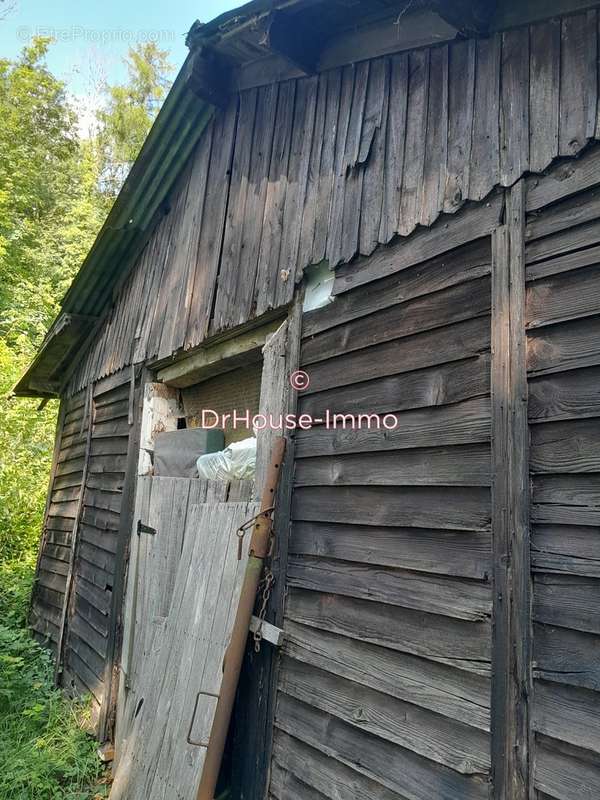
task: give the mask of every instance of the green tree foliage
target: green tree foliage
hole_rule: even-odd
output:
[[[115,196],[141,148],[154,118],[170,86],[167,76],[171,70],[167,52],[159,49],[153,41],[130,48],[127,60],[128,79],[125,84],[105,87],[106,107],[98,112],[99,128],[97,143],[102,163],[101,184],[104,191],[111,196]]]
[[[53,687],[50,657],[31,637],[26,627],[26,615],[48,483],[58,402],[53,400],[42,410],[38,410],[39,401],[11,398],[11,389],[28,366],[59,306],[60,300],[94,240],[127,171],[142,144],[166,90],[166,54],[149,44],[129,52],[129,79],[126,85],[106,88],[107,105],[99,114],[97,136],[83,141],[78,135],[77,116],[69,102],[65,86],[46,68],[45,57],[51,42],[37,37],[15,61],[0,58],[0,797],[4,800],[87,800],[106,795],[106,786],[91,787],[100,773],[93,740],[81,729],[86,706],[66,701]]]

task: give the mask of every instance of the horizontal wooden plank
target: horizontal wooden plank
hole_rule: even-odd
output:
[[[490,382],[490,357],[485,355],[463,361],[366,382],[357,385],[332,389],[313,395],[301,396],[299,402],[299,414],[309,414],[315,420],[324,420],[328,410],[331,416],[335,414],[382,414],[417,408],[446,405],[489,394]]]
[[[334,792],[337,800],[371,800],[374,796],[381,800],[402,800],[399,795],[360,773],[320,752],[316,749],[280,730],[274,731],[273,758],[271,769],[270,791],[277,800],[325,800]],[[319,789],[327,794],[322,794]]]
[[[300,588],[374,601],[460,619],[476,621],[484,620],[491,615],[491,586],[483,582],[463,580],[442,576],[427,575],[401,570],[352,562],[305,556],[301,557],[289,558],[287,573],[287,584]]]
[[[596,265],[600,263],[600,246],[596,245],[571,252],[543,261],[538,261],[528,265],[526,269],[526,277],[527,281],[534,281],[585,267],[592,265]]]
[[[127,453],[128,443],[128,436],[123,435],[121,436],[114,436],[104,439],[96,439],[92,437],[90,452],[91,456],[112,455],[120,455],[125,457]],[[124,464],[119,471],[124,471]]]
[[[125,474],[120,472],[88,472],[86,479],[86,485],[88,489],[103,490],[107,492],[112,492],[121,493],[125,482]]]
[[[75,460],[79,461],[85,455],[85,442],[80,442],[79,438],[77,438],[74,444],[67,444],[60,450],[57,463],[62,464],[65,462]]]
[[[53,591],[64,594],[65,589],[66,579],[64,574],[58,574],[54,572],[49,572],[40,564],[35,580],[37,585],[38,584]]]
[[[600,471],[600,418],[587,419],[539,424],[531,427],[530,467],[532,472],[563,473],[596,472]]]
[[[94,547],[108,552],[113,554],[116,553],[118,540],[118,533],[115,531],[100,530],[83,522],[80,526],[80,536],[82,542],[86,542]]]
[[[69,532],[57,530],[56,531],[46,527],[45,532],[45,538],[47,543],[50,544],[61,545],[68,548],[70,547],[71,537]]]
[[[596,220],[573,228],[554,233],[527,244],[525,251],[525,258],[527,266],[539,261],[544,261],[575,250],[597,245],[600,241],[600,221]]]
[[[532,547],[531,551],[532,567],[536,571],[575,575],[600,578],[600,552],[597,527],[572,527],[565,525],[534,525],[532,532]]]
[[[409,653],[392,650],[315,628],[311,628],[286,620],[284,652],[296,660],[360,684],[366,685],[377,691],[485,731],[490,730],[490,681],[488,677],[415,656]]]
[[[70,625],[68,631],[65,646],[65,658],[69,660],[69,653],[75,652],[79,657],[83,661],[96,677],[98,681],[102,682],[105,665],[105,661],[86,640],[80,637],[76,632],[74,626]]]
[[[383,647],[406,652],[483,675],[489,674],[489,664],[491,641],[489,621],[471,622],[405,609],[401,613],[397,608],[375,602],[335,595],[308,591],[293,587],[289,593],[285,616],[292,621]]]
[[[534,674],[547,680],[600,691],[600,637],[595,635],[553,626],[534,623],[533,639],[534,647]]]
[[[487,773],[490,765],[489,736],[480,730],[448,719],[430,711],[378,692],[368,687],[286,657],[280,666],[279,690],[292,697],[362,730],[414,752],[463,774]]]
[[[585,689],[566,686],[543,681],[536,681],[534,685],[534,693],[532,705],[532,722],[534,730],[556,739],[600,754],[600,694]]]
[[[126,457],[122,454],[118,455],[94,455],[89,459],[88,474],[93,475],[97,475],[112,474],[113,477],[123,475],[126,470]]]
[[[292,510],[293,519],[297,520],[408,527],[438,528],[465,530],[490,530],[490,494],[487,488],[436,487],[300,487],[294,491]]]
[[[81,484],[82,475],[80,470],[74,473],[68,473],[61,475],[55,475],[52,485],[53,490],[58,489],[65,489],[73,487],[79,487]]]
[[[60,616],[64,603],[64,593],[47,588],[41,582],[36,582],[33,593],[33,604],[38,604],[38,607],[43,613],[44,609],[48,609],[48,616],[60,624]]]
[[[491,566],[491,541],[489,533],[477,533],[417,528],[382,527],[306,522],[294,522],[289,545],[290,552],[297,555],[318,556],[438,574],[479,579],[484,579],[489,574]]]
[[[119,418],[107,419],[104,421],[94,421],[93,434],[93,439],[128,436],[130,431],[128,416],[118,417]]]
[[[70,534],[73,529],[74,522],[72,518],[68,518],[53,514],[49,514],[46,520],[46,527],[52,530],[61,531]]]
[[[553,166],[545,176],[533,175],[526,179],[526,207],[527,211],[538,209],[556,202],[569,195],[583,191],[600,183],[600,149],[593,147],[576,159],[567,159]]]
[[[491,481],[490,449],[488,444],[430,448],[422,448],[375,453],[366,453],[306,458],[297,460],[294,479],[295,486],[363,486],[370,485],[389,486],[430,485],[453,486],[489,486]]]
[[[105,611],[108,600],[105,590],[110,592],[113,576],[111,571],[95,564],[87,559],[83,553],[79,552],[76,567],[76,571],[77,577],[85,580],[86,584],[88,583],[102,590],[97,596],[99,598],[97,607]],[[100,553],[112,563],[112,556],[102,551],[96,551]],[[87,544],[87,548],[92,547]]]
[[[533,604],[533,620],[550,625],[554,625],[596,634],[600,634],[600,581],[590,578],[556,575],[536,575],[534,581]]]
[[[528,284],[526,292],[526,306],[525,315],[527,327],[534,328],[593,315],[600,313],[600,265],[594,265],[574,271],[542,279]]]
[[[448,798],[459,797],[463,800],[483,800],[488,796],[487,781],[478,776],[466,776],[368,733],[361,732],[332,716],[311,707],[284,694],[280,694],[277,706],[276,719],[277,727],[358,771],[412,800],[429,800],[433,797]]]
[[[310,383],[304,391],[304,395],[342,386],[375,379],[383,376],[400,374],[475,357],[490,350],[490,320],[488,315],[417,334],[398,340],[392,340],[336,356],[328,360],[306,365],[304,369],[308,374]]]
[[[581,751],[569,753],[566,748],[559,747],[557,743],[545,739],[538,742],[536,749],[536,757],[534,761],[534,783],[535,787],[560,800],[596,800],[600,795],[600,764],[590,762]]]
[[[57,467],[55,472],[55,476],[76,475],[81,479],[84,463],[84,459],[83,456],[76,458],[57,463]]]
[[[109,628],[108,619],[109,608],[106,600],[111,598],[103,598],[99,589],[93,586],[83,579],[78,579],[75,583],[75,589],[77,596],[75,601],[76,605],[76,613],[80,614],[100,635],[107,637]],[[102,610],[98,607],[102,602],[106,610]]]
[[[40,559],[39,564],[39,568],[44,570],[46,572],[58,575],[65,576],[67,575],[69,570],[67,562],[50,557],[44,554]]]
[[[345,323],[303,340],[300,359],[302,366],[331,358],[335,356],[426,331],[443,327],[454,323],[489,314],[491,303],[491,289],[489,275],[476,280],[456,285],[440,291],[383,309],[377,312]]]
[[[600,507],[600,483],[595,475],[582,475],[539,475],[533,476],[532,483],[534,501],[541,504],[554,503],[572,506],[595,506]]]
[[[130,405],[129,396],[127,398],[108,403],[108,404],[98,406],[95,410],[94,417],[95,425],[109,420],[113,420],[121,418],[128,418]]]
[[[573,195],[555,204],[538,214],[533,213],[528,218],[526,227],[525,236],[527,242],[593,221],[600,217],[600,187],[594,187],[586,191]]]
[[[64,446],[67,441],[72,442],[74,437],[85,441],[85,434],[87,430],[87,422],[82,422],[82,414],[74,418],[70,421],[65,420],[61,433],[61,446]]]
[[[78,484],[65,488],[60,488],[53,486],[51,493],[51,500],[55,503],[70,502],[78,500],[80,492],[80,485]]]
[[[302,321],[302,337],[307,338],[333,327],[400,303],[404,303],[415,298],[445,289],[451,286],[476,279],[489,274],[491,269],[491,253],[490,238],[486,237],[475,242],[382,279],[365,285],[357,289],[337,296],[334,302],[320,309],[304,313]],[[389,258],[393,264],[398,249],[402,248],[404,242],[400,241],[378,251],[381,258]]]
[[[402,270],[455,249],[489,234],[499,224],[502,212],[502,197],[500,193],[494,193],[483,203],[467,205],[453,215],[443,215],[429,228],[418,230],[410,236],[399,240],[398,250],[393,260],[388,258],[384,248],[379,248],[367,259],[340,266],[336,269],[336,277],[333,293],[337,295],[353,288]]]
[[[583,417],[600,416],[600,368],[590,368],[570,371],[529,379],[528,416],[530,422],[577,419]]]
[[[577,526],[595,526],[600,525],[600,508],[596,506],[585,506],[563,505],[556,503],[544,503],[542,504],[534,504],[531,508],[531,518],[532,522],[540,524],[551,524]],[[597,475],[594,474],[594,478],[598,480]]]
[[[528,332],[527,339],[527,369],[532,374],[543,374],[600,365],[600,316],[589,318]]]
[[[78,614],[74,614],[69,621],[69,632],[75,634],[80,640],[85,642],[89,647],[94,649],[102,664],[106,656],[107,648],[107,638],[98,633],[89,623]]]
[[[106,549],[96,546],[95,542],[91,543],[82,537],[79,549],[80,557],[95,567],[98,567],[108,575],[113,575],[115,568],[115,558],[113,553]]]
[[[350,428],[317,426],[306,431],[298,429],[295,436],[295,459],[315,456],[341,454],[378,452],[419,447],[438,447],[491,441],[490,397],[480,397],[450,405],[397,413],[395,426],[389,430],[384,427],[382,416],[371,420],[370,427],[365,426]]]
[[[102,489],[96,489],[86,486],[84,498],[84,502],[87,507],[99,509],[119,514],[121,510],[123,496],[121,492],[106,491]]]
[[[380,784],[331,759],[297,739],[279,730],[274,733],[273,754],[270,770],[269,799],[284,800],[297,800],[298,796],[309,800],[326,800],[326,796],[314,787],[318,787],[329,793],[334,790],[339,800],[367,800],[371,797],[381,796],[382,800],[402,800],[395,792],[391,792]],[[310,781],[311,785],[305,782]]]
[[[84,506],[82,518],[83,522],[88,524],[100,530],[119,531],[119,515],[111,511],[93,508],[94,507]]]
[[[50,502],[47,513],[53,517],[58,517],[64,519],[71,520],[71,528],[73,524],[78,512],[79,505],[77,500],[72,501]]]
[[[125,399],[129,397],[130,389],[129,383],[131,378],[131,370],[126,368],[97,381],[94,387],[94,403],[96,407],[101,406]]]
[[[73,696],[85,694],[90,694],[100,706],[102,705],[103,691],[103,684],[82,658],[74,650],[68,650],[66,654],[67,658],[66,666],[63,676],[63,686],[65,685],[65,681],[71,679],[73,692]]]
[[[60,620],[60,611],[47,606],[44,604],[34,600],[29,618],[29,625],[37,641],[45,647],[50,647],[54,655],[55,653],[55,647],[58,640]],[[57,622],[52,621],[48,616],[48,610],[57,613]]]
[[[43,550],[44,555],[59,561],[68,562],[70,558],[70,548],[68,544],[56,544],[47,538]]]

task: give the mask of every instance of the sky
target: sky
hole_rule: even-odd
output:
[[[195,20],[207,22],[225,11],[243,4],[244,0],[127,0],[6,0],[0,0],[0,57],[11,58],[16,56],[33,34],[51,36],[56,40],[48,56],[48,66],[55,75],[65,81],[70,92],[76,100],[84,103],[93,97],[95,89],[105,80],[113,83],[124,79],[126,72],[122,60],[129,47],[152,38],[161,48],[170,52],[170,61],[177,70],[186,57],[185,35]]]

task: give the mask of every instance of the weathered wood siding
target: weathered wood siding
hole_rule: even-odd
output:
[[[558,155],[574,155],[600,133],[597,96],[597,12],[593,10],[476,40],[457,42],[349,65],[320,74],[244,91],[211,121],[174,190],[168,208],[101,327],[93,336],[87,353],[71,382],[71,392],[132,362],[168,357],[175,351],[196,346],[204,339],[288,303],[304,267],[327,258],[332,266],[349,261],[358,253],[365,255],[397,234],[408,235],[419,225],[431,225],[441,213],[453,213],[467,200],[481,200],[497,185],[510,185],[527,170],[541,171]],[[340,278],[352,282],[353,265],[340,269]]]
[[[578,800],[600,796],[600,563],[600,193],[598,186],[570,195],[587,183],[600,183],[600,156],[593,152],[552,180],[544,179],[536,186],[532,181],[529,196],[531,211],[527,222],[526,271],[527,283],[526,314],[528,350],[532,544],[534,680],[531,714],[535,738],[533,753],[534,782],[542,797]]]
[[[96,385],[93,395],[92,424],[91,438],[75,555],[73,582],[67,615],[63,668],[65,685],[71,685],[76,693],[83,691],[92,694],[100,707],[103,703],[105,696],[107,646],[110,628],[116,621],[111,619],[112,592],[117,571],[116,557],[131,424],[131,384],[127,370],[118,385]]]
[[[56,463],[54,467],[38,560],[30,620],[34,632],[37,638],[49,644],[55,652],[59,640],[62,614],[72,546],[72,536],[78,512],[84,464],[84,454],[89,421],[86,404],[86,392],[81,392],[62,402],[61,421],[58,432]]]
[[[117,618],[112,613],[113,591],[123,565],[118,563],[119,538],[123,495],[133,419],[133,400],[130,369],[92,385],[91,393],[83,392],[64,402],[65,414],[34,590],[31,622],[37,635],[48,639],[56,653],[58,643],[62,684],[75,693],[92,694],[97,712],[103,705],[110,674],[109,638],[115,633]]]
[[[403,269],[404,243],[389,248],[387,262],[403,270],[339,296],[333,305],[304,316],[301,365],[310,377],[310,387],[300,396],[299,412],[323,419],[326,413],[396,415],[396,429],[327,430],[318,425],[296,435],[296,458],[285,616],[286,645],[279,677],[271,795],[279,800],[301,796],[348,798],[487,798],[490,767],[491,556],[490,451],[490,236],[485,236],[450,252]]]

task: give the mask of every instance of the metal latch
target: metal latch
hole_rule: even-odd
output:
[[[139,536],[144,533],[152,535],[156,535],[157,533],[156,529],[143,523],[138,518],[137,527],[137,535]]]

